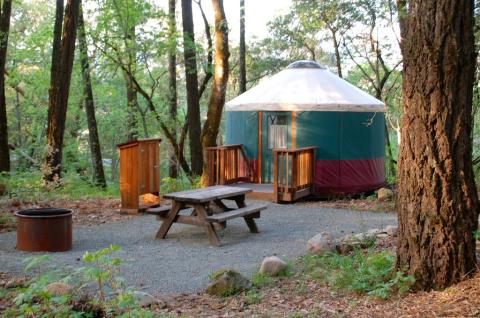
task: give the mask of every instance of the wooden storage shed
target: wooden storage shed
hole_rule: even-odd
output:
[[[159,201],[160,170],[159,159],[160,152],[159,145],[162,139],[156,138],[150,139],[140,139],[130,141],[117,145],[120,151],[120,182],[121,204],[121,212],[136,213],[153,205],[157,205]],[[143,204],[139,198],[143,195]]]

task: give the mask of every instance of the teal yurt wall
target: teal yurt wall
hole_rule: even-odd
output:
[[[258,157],[258,112],[226,112],[226,144],[243,144],[246,154],[255,173],[257,173],[258,163],[257,161]]]
[[[363,193],[377,189],[384,184],[384,113],[364,112],[311,112],[296,112],[296,133],[290,133],[291,125],[289,129],[289,138],[294,134],[296,148],[317,146],[316,155],[314,185],[314,193],[318,195],[351,194]],[[226,144],[243,144],[253,169],[258,173],[259,143],[259,137],[258,112],[247,112],[235,111],[226,113]],[[268,166],[267,160],[274,160],[264,154],[270,149],[263,149],[262,171]],[[265,135],[269,132],[263,127],[263,137],[262,148],[265,148]],[[264,118],[274,112],[262,112]]]
[[[384,131],[384,113],[360,112],[303,112],[297,114],[297,126],[296,141],[297,147],[317,146],[316,155],[316,165],[314,181],[314,192],[320,195],[329,194],[353,194],[371,191],[384,185],[385,176],[384,169],[384,142],[385,138]]]

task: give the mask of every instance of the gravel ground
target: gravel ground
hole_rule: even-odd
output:
[[[84,252],[97,250],[113,244],[121,245],[122,249],[119,255],[125,260],[122,270],[122,274],[129,284],[148,292],[157,294],[168,293],[198,292],[207,284],[209,274],[223,267],[232,267],[247,275],[251,275],[259,266],[264,257],[274,255],[285,256],[291,259],[305,253],[307,240],[319,232],[328,231],[337,237],[352,233],[362,232],[372,228],[380,228],[390,224],[396,224],[396,215],[392,213],[372,212],[362,212],[320,208],[316,208],[303,203],[292,205],[281,205],[272,203],[267,210],[263,211],[257,222],[260,233],[256,234],[250,233],[242,218],[229,221],[226,229],[219,232],[221,247],[211,247],[204,231],[200,227],[177,224],[173,225],[165,240],[154,240],[154,236],[160,224],[153,216],[142,216],[126,221],[90,226],[75,226],[74,231],[74,246],[72,251],[52,254],[53,261],[58,265],[66,264],[77,266],[83,265],[81,259]],[[15,232],[0,234],[0,271],[16,274],[22,273],[23,265],[22,260],[26,257],[39,254],[15,251]]]

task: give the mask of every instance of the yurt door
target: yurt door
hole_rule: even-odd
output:
[[[277,148],[284,149],[291,147],[291,112],[264,112],[262,118],[262,183],[273,183],[274,160],[273,157],[273,149]]]

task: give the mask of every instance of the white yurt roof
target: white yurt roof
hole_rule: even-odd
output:
[[[311,61],[298,61],[291,64],[284,70],[262,81],[256,86],[226,103],[226,111],[321,111],[374,112],[385,112],[386,108],[384,103],[334,74],[318,63]]]

